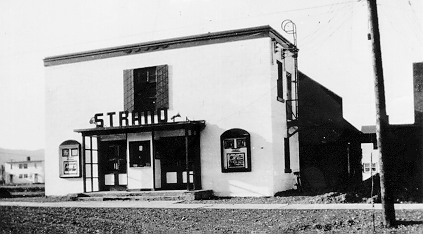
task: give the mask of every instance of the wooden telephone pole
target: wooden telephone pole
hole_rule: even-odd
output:
[[[383,213],[383,221],[385,226],[390,227],[395,226],[395,213],[394,204],[392,196],[392,185],[390,185],[390,177],[385,175],[387,171],[389,175],[388,167],[389,161],[386,152],[387,129],[389,125],[386,111],[385,96],[383,72],[382,60],[379,29],[377,7],[376,0],[367,0],[370,16],[370,24],[373,59],[373,67],[375,78],[374,82],[375,88],[376,114],[376,129],[378,152],[379,150],[380,180],[381,198]]]

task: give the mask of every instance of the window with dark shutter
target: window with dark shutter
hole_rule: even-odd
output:
[[[282,102],[284,101],[283,94],[283,66],[281,62],[279,61],[277,61],[278,71],[277,88],[277,100]]]
[[[136,111],[150,111],[160,109],[169,109],[168,80],[168,65],[161,65],[161,66],[124,70],[124,110],[129,112]]]
[[[287,107],[286,105],[287,111],[287,117],[285,117],[289,120],[292,120],[293,118],[294,113],[293,110],[292,90],[292,77],[290,73],[288,72],[286,72],[287,86]]]
[[[163,65],[161,66],[157,66],[157,74],[156,93],[157,93],[156,98],[157,96],[156,103],[156,109],[167,109],[169,108],[169,104],[168,77],[168,67],[167,65]]]
[[[127,111],[132,112],[134,109],[134,94],[133,73],[133,69],[129,69],[131,70],[124,70],[124,110]]]
[[[287,79],[286,77],[287,81],[287,99],[290,100],[292,99],[292,76],[288,71],[286,74]]]
[[[133,74],[134,96],[134,111],[145,111],[154,110],[156,101],[156,67],[151,67],[145,68],[134,69]]]
[[[291,163],[290,162],[290,145],[289,138],[284,138],[284,144],[285,152],[284,156],[285,162],[285,173],[291,173],[292,171],[290,167]]]

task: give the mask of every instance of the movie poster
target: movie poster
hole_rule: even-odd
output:
[[[78,174],[77,167],[77,162],[75,161],[64,161],[64,172],[62,172],[66,175],[76,175]]]
[[[227,154],[228,164],[228,168],[244,168],[245,166],[245,153],[229,153]]]

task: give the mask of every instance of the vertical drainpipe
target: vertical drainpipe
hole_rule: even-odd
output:
[[[185,128],[185,152],[186,168],[187,184],[187,189],[188,191],[191,190],[190,187],[190,179],[189,158],[189,151],[188,142],[189,144],[188,137],[188,130],[186,126]]]
[[[82,134],[82,153],[80,154],[82,158],[82,171],[83,187],[83,191],[85,194],[86,190],[86,177],[85,160],[85,136],[86,135]]]
[[[348,169],[347,167],[348,171],[348,178],[351,179],[351,168],[350,153],[350,142],[348,142],[347,145],[347,157],[348,163],[347,161]]]
[[[152,179],[153,177],[153,186],[152,190],[155,191],[156,185],[156,180],[155,182],[156,177],[155,172],[155,146],[154,142],[155,136],[154,131],[152,131],[152,162],[153,174]]]
[[[196,179],[197,173],[196,171],[197,167],[197,150],[196,146],[197,147],[196,143],[198,134],[196,129],[195,129],[191,132],[193,138],[194,154],[190,156],[193,157],[193,161],[192,165],[193,169],[193,188],[191,189],[195,190],[197,189],[197,185],[196,187],[197,181],[197,177]]]
[[[129,182],[129,176],[130,158],[129,148],[128,137],[128,133],[125,133],[125,153],[126,165],[125,164],[126,170],[126,174],[127,180],[126,186],[128,190]],[[97,144],[97,156],[98,154],[98,142]],[[98,158],[97,160],[97,165],[98,163]],[[97,173],[97,177],[99,177],[98,175]]]
[[[194,176],[193,174],[194,180],[194,190],[198,190],[202,189],[201,172],[201,132],[200,127],[197,127],[195,131],[196,131],[195,139],[196,143],[196,149],[194,157],[195,161],[194,166],[195,167],[193,170]]]
[[[94,177],[93,170],[93,152],[92,148],[93,148],[92,136],[90,136],[90,162],[91,178],[91,192],[94,192],[94,182],[93,175]],[[97,152],[98,150],[98,144],[97,146]],[[97,155],[98,157],[98,154]]]
[[[301,159],[300,150],[300,136],[299,138],[300,131],[299,133],[300,125],[299,105],[299,85],[298,66],[298,51],[296,39],[296,34],[295,36],[295,43],[294,66],[295,78],[294,76],[295,82],[295,94],[296,104],[295,108],[296,108],[297,130],[296,134],[299,134],[297,135],[297,139],[298,149],[297,147],[298,152],[299,153],[295,155],[298,155],[298,171],[301,171],[300,164]]]

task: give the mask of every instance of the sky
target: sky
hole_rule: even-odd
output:
[[[45,127],[45,88],[43,59],[52,56],[163,39],[265,25],[269,25],[293,43],[293,36],[284,32],[281,28],[282,21],[289,19],[295,23],[297,30],[297,45],[299,49],[299,70],[331,90],[343,98],[343,117],[358,129],[363,125],[375,125],[374,79],[372,67],[371,45],[367,38],[369,27],[367,3],[363,0],[277,0],[166,0],[144,1],[81,1],[43,0],[37,1],[1,0],[0,5],[0,147],[12,149],[44,149]],[[413,101],[412,63],[423,61],[423,0],[378,0],[378,9],[385,82],[387,112],[391,123],[405,124],[414,122]]]

